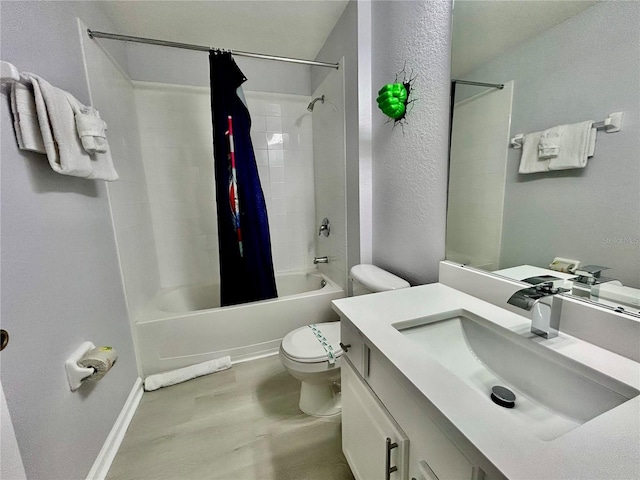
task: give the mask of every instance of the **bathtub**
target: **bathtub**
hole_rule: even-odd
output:
[[[161,290],[134,324],[135,339],[138,357],[144,376],[187,366],[228,355],[235,361],[276,353],[282,338],[291,330],[310,323],[338,320],[338,316],[331,310],[331,301],[345,296],[343,289],[321,273],[291,273],[276,275],[276,281],[279,298],[225,307],[219,307],[219,287],[215,285],[185,286]]]

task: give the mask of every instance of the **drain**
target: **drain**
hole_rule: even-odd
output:
[[[502,386],[493,386],[491,396],[492,401],[498,405],[507,408],[513,408],[515,405],[516,395],[510,390]]]

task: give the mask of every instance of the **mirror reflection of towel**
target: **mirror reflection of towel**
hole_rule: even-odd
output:
[[[560,170],[578,168],[584,168],[587,164],[588,157],[594,155],[595,145],[596,131],[593,127],[593,120],[583,122],[555,127],[550,130],[556,130],[560,133],[559,151],[557,156],[550,159],[549,166],[549,170]]]
[[[540,138],[538,146],[538,155],[539,159],[549,159],[558,157],[560,150],[560,144],[562,140],[562,135],[563,127],[555,127],[544,131]]]
[[[523,142],[522,155],[519,170],[519,174],[526,174],[544,172],[549,171],[549,159],[540,159],[538,155],[538,148],[540,139],[544,131],[540,131],[524,135]]]

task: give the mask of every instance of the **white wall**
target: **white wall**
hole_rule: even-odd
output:
[[[313,269],[313,258],[315,254],[315,238],[317,234],[314,214],[316,210],[314,195],[314,151],[312,115],[306,108],[311,98],[307,96],[254,92],[245,92],[252,119],[251,135],[268,212],[274,267],[275,273]]]
[[[219,265],[210,102],[209,88],[136,82],[136,104],[139,116],[143,158],[146,170],[162,288],[167,288],[181,285],[218,283]],[[311,114],[306,110],[309,100],[308,96],[278,94],[244,91],[252,118],[251,134],[269,218],[274,268],[277,273],[311,268],[314,252],[314,200]]]
[[[108,125],[108,134],[113,160],[120,177],[119,181],[107,185],[116,237],[118,253],[124,284],[130,320],[135,320],[158,290],[160,283],[149,201],[134,99],[134,88],[128,77],[119,67],[107,52],[95,41],[83,36],[83,48],[85,56],[91,97],[94,105]]]
[[[446,259],[492,271],[499,268],[500,250],[500,241],[502,230],[505,181],[509,140],[513,86],[513,82],[507,82],[502,90],[492,89],[456,104],[454,108],[450,165],[446,239]]]
[[[447,0],[372,2],[372,64],[373,106],[378,89],[394,80],[405,64],[409,72],[413,71],[416,78],[412,97],[417,100],[407,118],[405,129],[393,127],[376,107],[373,118],[373,262],[415,284],[434,282],[438,280],[438,262],[445,257],[445,228],[447,183],[449,103],[451,2]]]
[[[6,94],[3,88],[1,111],[1,243],[1,299],[2,327],[10,332],[11,341],[2,354],[2,382],[28,479],[74,479],[85,478],[126,400],[137,377],[136,368],[105,183],[53,173],[44,156],[18,151]],[[79,16],[93,27],[108,30],[114,28],[102,13],[98,2],[1,2],[2,59],[14,63],[19,70],[35,72],[74,95],[83,103],[90,103],[75,16]],[[101,380],[72,394],[66,379],[63,361],[85,340],[115,347],[119,353],[118,364]]]
[[[346,176],[348,188],[346,193],[347,211],[347,268],[361,262],[361,246],[364,242],[365,260],[370,262],[371,251],[369,246],[371,239],[370,223],[361,223],[360,208],[371,209],[370,202],[362,206],[361,195],[363,170],[370,176],[370,159],[360,151],[360,142],[364,140],[370,143],[370,138],[364,139],[360,136],[359,92],[371,78],[359,78],[359,59],[358,16],[363,6],[352,0],[347,6],[316,58],[316,60],[336,63],[343,59],[342,67],[344,74],[344,92],[346,140]],[[322,81],[334,70],[318,67],[311,67],[311,86],[314,93]]]
[[[489,82],[515,81],[511,130],[513,134],[539,131],[555,125],[590,120],[601,121],[611,112],[624,111],[624,125],[621,132],[611,134],[597,133],[596,155],[590,159],[586,168],[530,175],[517,175],[521,150],[510,150],[508,163],[501,262],[504,267],[520,264],[548,265],[555,256],[578,259],[584,263],[613,267],[607,274],[633,286],[640,286],[640,161],[640,88],[640,51],[638,31],[640,20],[640,2],[601,2],[555,27],[539,37],[483,66],[469,75],[468,79]]]
[[[163,84],[135,82],[135,104],[138,115],[144,165],[156,243],[160,281],[162,288],[193,284],[212,284],[219,274],[217,230],[215,208],[211,120],[208,91],[201,88],[175,86]]]
[[[346,290],[348,284],[347,277],[347,245],[346,184],[344,75],[343,70],[334,70],[327,76],[314,93],[316,97],[325,95],[325,103],[316,102],[313,114],[314,120],[314,140],[313,145],[315,192],[315,226],[317,230],[324,218],[328,218],[331,224],[330,235],[326,237],[315,233],[316,252],[317,256],[328,256],[328,264],[318,264],[319,269]]]

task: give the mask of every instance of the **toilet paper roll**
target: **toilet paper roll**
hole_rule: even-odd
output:
[[[111,346],[102,346],[90,350],[82,357],[78,363],[81,366],[85,368],[92,368],[96,371],[92,375],[83,380],[97,381],[103,377],[112,367],[116,363],[117,357],[117,352]]]

